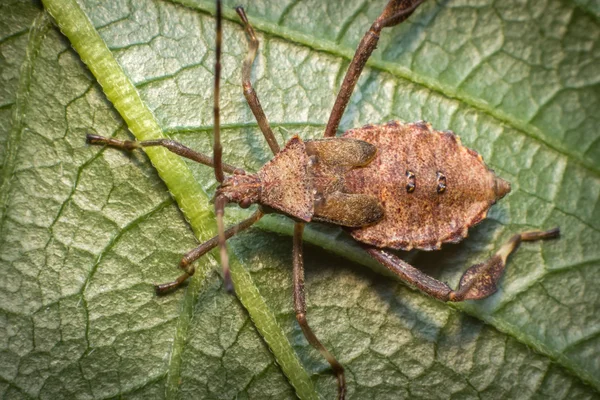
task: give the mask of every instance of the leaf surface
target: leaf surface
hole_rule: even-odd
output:
[[[406,24],[383,32],[380,44],[358,85],[342,123],[342,129],[394,119],[430,121],[436,129],[452,129],[513,187],[512,193],[493,208],[487,221],[470,230],[470,239],[437,252],[404,254],[408,261],[454,286],[467,266],[484,259],[516,231],[560,226],[564,236],[559,241],[524,244],[510,261],[498,293],[487,300],[451,306],[436,301],[358,264],[376,267],[337,229],[317,227],[307,231],[305,248],[309,321],[318,335],[346,367],[350,398],[598,398],[600,385],[600,297],[599,293],[600,161],[598,44],[600,25],[594,2],[545,2],[427,2]],[[335,398],[335,383],[325,361],[307,343],[295,321],[291,298],[291,237],[253,229],[230,241],[230,251],[249,275],[248,287],[266,305],[282,350],[269,350],[253,305],[246,311],[239,301],[224,292],[212,256],[202,261],[192,285],[169,296],[156,297],[150,284],[174,279],[179,258],[202,239],[215,233],[209,200],[216,186],[211,169],[185,162],[196,184],[181,188],[182,196],[196,201],[176,204],[170,195],[180,178],[164,177],[163,154],[152,159],[165,183],[143,153],[126,153],[84,145],[85,132],[127,138],[133,122],[125,123],[81,59],[43,11],[24,1],[0,6],[1,101],[0,108],[0,276],[0,398],[46,398],[58,394],[81,398],[140,397],[198,398],[293,398],[305,375],[310,379],[304,397]],[[212,2],[88,2],[79,4],[153,115],[162,131],[192,148],[211,152],[214,25]],[[249,2],[244,4],[262,44],[253,73],[256,89],[281,144],[297,132],[304,138],[320,136],[356,43],[383,7],[383,2]],[[241,93],[241,65],[246,49],[245,37],[229,3],[225,7],[222,106],[226,160],[253,171],[269,159],[269,151]],[[261,220],[263,230],[288,233],[291,226],[283,217]],[[282,356],[300,360],[296,376],[287,372]],[[248,214],[228,207],[230,224]]]

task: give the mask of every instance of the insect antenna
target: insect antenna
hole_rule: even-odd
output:
[[[220,91],[221,57],[222,31],[222,19],[221,0],[216,0],[216,39],[214,81],[214,133],[213,156],[215,176],[218,182],[222,184],[224,177],[222,159],[222,148],[220,138],[220,105],[219,107]],[[227,200],[224,196],[220,195],[215,200],[215,211],[217,222],[220,254],[220,258],[223,271],[224,283],[226,290],[230,292],[234,290],[230,272],[226,244],[226,240],[223,221],[224,209]]]

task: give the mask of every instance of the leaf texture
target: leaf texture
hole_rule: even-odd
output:
[[[560,226],[563,234],[559,241],[523,244],[510,261],[498,293],[484,301],[453,305],[442,304],[360,264],[380,272],[340,230],[316,225],[307,231],[305,249],[309,323],[346,368],[350,399],[440,398],[600,398],[600,273],[600,144],[598,127],[600,18],[594,1],[427,1],[405,24],[383,32],[375,54],[360,80],[340,129],[397,119],[430,121],[435,128],[455,130],[467,146],[477,150],[498,174],[512,183],[513,192],[493,208],[487,220],[473,229],[465,243],[445,246],[441,252],[404,254],[408,261],[454,287],[465,268],[487,257],[516,231]],[[128,138],[132,124],[124,121],[82,59],[44,10],[26,1],[0,4],[0,355],[0,398],[154,398],[275,399],[317,396],[335,398],[335,381],[325,361],[309,346],[296,323],[292,307],[291,242],[289,221],[276,216],[230,241],[230,251],[274,319],[285,350],[270,349],[255,312],[224,292],[212,255],[198,264],[198,274],[187,288],[168,296],[156,297],[150,284],[174,279],[180,256],[215,231],[209,200],[216,187],[212,170],[186,161],[196,186],[181,189],[195,204],[177,204],[169,193],[178,178],[161,179],[144,153],[127,153],[85,145],[86,132]],[[209,154],[211,148],[214,25],[212,1],[78,2],[166,135]],[[312,2],[242,2],[262,44],[253,71],[255,87],[281,145],[295,133],[305,138],[320,136],[354,47],[384,5],[383,1]],[[247,50],[244,34],[231,7],[239,3],[225,2],[222,97],[223,141],[226,161],[255,171],[271,156],[241,92],[241,63]],[[278,353],[299,360],[299,374],[289,376]],[[228,207],[230,224],[248,214]],[[311,386],[304,392],[295,390],[304,373]]]

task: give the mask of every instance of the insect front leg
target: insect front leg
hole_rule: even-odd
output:
[[[349,66],[333,107],[324,135],[326,137],[331,137],[335,136],[337,130],[342,116],[348,103],[356,84],[367,61],[377,45],[379,39],[379,35],[383,28],[394,26],[402,22],[409,17],[424,0],[390,0],[382,13],[374,22],[361,41]]]
[[[236,7],[235,9],[239,16],[244,26],[248,40],[248,53],[243,62],[242,70],[243,92],[249,106],[254,115],[261,130],[274,155],[280,152],[280,147],[272,131],[266,116],[263,110],[257,95],[253,88],[251,81],[251,69],[257,53],[259,42],[252,27],[249,22],[245,13],[243,7]]]
[[[89,144],[107,145],[116,148],[129,151],[145,147],[153,147],[158,146],[163,147],[176,154],[207,166],[214,167],[213,158],[193,150],[178,142],[168,139],[159,139],[142,141],[122,140],[113,138],[109,138],[97,135],[87,134],[86,139]],[[244,174],[244,170],[228,164],[223,163],[223,170],[229,173]]]
[[[343,367],[327,349],[323,345],[316,336],[308,324],[306,316],[306,304],[304,284],[304,270],[302,248],[303,243],[302,238],[304,227],[304,223],[296,223],[294,227],[293,248],[293,272],[294,294],[294,306],[296,317],[305,337],[312,346],[317,349],[328,362],[336,375],[338,382],[338,399],[344,399],[346,388],[344,371]]]
[[[462,276],[457,290],[452,290],[448,285],[429,276],[405,262],[398,257],[381,249],[370,247],[366,249],[368,253],[392,272],[404,281],[435,298],[444,301],[451,301],[456,302],[466,300],[472,300],[486,298],[497,291],[497,284],[504,271],[508,256],[517,249],[521,241],[532,241],[559,238],[559,229],[555,228],[547,231],[532,231],[515,235],[490,258],[482,263],[471,266]]]
[[[195,273],[195,268],[192,263],[214,248],[219,245],[219,236],[217,235],[198,246],[184,255],[179,264],[179,267],[185,272],[175,280],[167,283],[155,285],[155,290],[157,294],[163,294],[171,291],[177,288]],[[264,216],[264,213],[260,208],[247,219],[227,229],[224,233],[225,239],[229,239],[238,233],[250,227]]]

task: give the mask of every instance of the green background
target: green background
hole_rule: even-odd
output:
[[[560,226],[564,236],[559,241],[524,244],[510,262],[497,294],[485,300],[454,306],[435,301],[361,265],[367,260],[345,235],[334,229],[318,227],[308,232],[305,248],[309,323],[347,369],[349,398],[600,398],[600,204],[600,5],[593,1],[454,1],[427,2],[405,24],[383,32],[377,52],[360,80],[340,129],[397,119],[430,121],[435,128],[457,131],[466,145],[477,150],[498,174],[512,183],[513,192],[493,208],[488,219],[471,230],[469,240],[433,253],[414,252],[402,255],[426,272],[454,286],[466,267],[487,257],[515,232]],[[85,145],[86,132],[127,138],[127,126],[69,42],[60,32],[37,3],[3,1],[0,8],[0,398],[148,398],[294,398],[293,383],[307,397],[335,398],[335,381],[325,361],[307,343],[295,321],[291,293],[291,237],[268,231],[288,232],[290,225],[274,217],[230,242],[234,264],[250,272],[240,291],[251,293],[246,302],[266,304],[269,316],[261,317],[261,307],[246,311],[237,299],[224,293],[215,258],[206,256],[192,285],[169,296],[155,297],[151,284],[175,278],[180,257],[198,242],[170,194],[178,178],[161,180],[143,152],[130,154]],[[212,2],[88,1],[79,4],[133,84],[165,134],[198,150],[211,151],[214,24]],[[302,1],[244,4],[262,44],[253,72],[256,90],[281,144],[296,133],[307,139],[321,134],[353,49],[385,3],[349,0],[337,2]],[[225,6],[222,103],[225,160],[254,171],[269,159],[269,151],[241,94],[241,66],[247,44],[229,1]],[[193,208],[192,228],[200,238],[214,234],[209,198],[217,187],[211,170],[188,162],[195,184],[181,190],[196,203],[180,205],[183,211]],[[267,327],[277,337],[274,357],[256,327]],[[230,224],[248,214],[228,207]],[[287,379],[277,363],[293,363]]]

